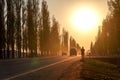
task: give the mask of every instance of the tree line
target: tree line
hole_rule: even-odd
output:
[[[109,12],[105,19],[103,20],[102,25],[103,26],[100,26],[98,31],[98,35],[94,44],[94,46],[92,42],[91,44],[91,50],[94,55],[120,55],[120,0],[109,0],[108,3]]]
[[[44,0],[42,2],[40,8],[40,4],[39,0],[0,0],[0,59],[18,58],[29,57],[33,57],[49,55],[59,55],[60,50],[64,47],[65,51],[68,51],[68,49],[69,33],[64,28],[61,35],[60,33],[60,27],[59,23],[53,15],[52,19],[51,21],[50,15],[50,11],[49,13],[47,2]]]

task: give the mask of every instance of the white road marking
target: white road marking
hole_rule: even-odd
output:
[[[54,63],[48,65],[35,69],[22,73],[12,76],[8,78],[2,80],[9,80],[22,76],[35,72],[40,70],[43,69],[50,67],[57,64],[62,63],[64,62],[72,59],[76,57],[72,57],[69,59],[67,59]]]

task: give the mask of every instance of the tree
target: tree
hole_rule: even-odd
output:
[[[107,18],[103,20],[102,29],[102,30],[95,43],[94,46],[95,49],[93,49],[99,53],[102,53],[103,56],[103,54],[106,55],[113,55],[120,54],[120,41],[119,43],[120,39],[120,35],[119,37],[120,31],[120,27],[119,29],[120,25],[120,21],[119,23],[120,19],[120,0],[110,0],[108,1],[109,13],[106,17]]]
[[[28,0],[27,5],[27,20],[28,34],[28,47],[30,52],[30,56],[32,57],[37,56],[37,34],[38,22],[39,8],[39,0]]]
[[[23,32],[23,54],[25,54],[24,57],[26,56],[27,57],[28,56],[27,52],[28,54],[28,31],[27,27],[24,27]]]
[[[10,49],[12,49],[12,58],[14,58],[14,51],[15,37],[15,15],[14,10],[15,12],[14,4],[14,0],[9,0],[11,1],[7,0],[6,0],[7,4],[7,58],[10,58]]]
[[[38,32],[39,18],[39,13],[40,15],[39,8],[39,0],[33,0],[33,11],[34,19],[33,17],[34,25],[34,35],[35,33],[34,38],[34,45],[35,55],[37,55],[37,50],[38,46],[37,48],[38,38]]]
[[[70,40],[70,48],[76,48],[77,45],[75,40],[71,35]]]
[[[114,26],[114,29],[112,31],[114,30],[115,31],[114,34],[116,35],[114,35],[116,39],[115,44],[117,44],[113,46],[117,49],[115,50],[114,48],[114,52],[120,54],[120,45],[119,47],[120,43],[119,40],[120,42],[120,35],[119,37],[120,31],[120,27],[119,29],[120,25],[120,21],[119,23],[120,19],[120,0],[110,0],[109,2],[108,0],[108,5],[110,12],[111,17],[112,15],[112,19],[111,19],[113,24],[109,26],[112,26],[110,27]]]
[[[5,1],[4,0],[0,0],[0,59],[4,58],[5,56],[4,57],[5,53],[2,51],[5,50],[5,19],[4,15]],[[3,54],[4,54],[4,55],[3,56]]]
[[[22,4],[22,0],[15,0],[16,10],[16,46],[18,53],[18,57],[21,58],[21,39],[22,41],[21,34],[21,12]]]
[[[41,55],[45,55],[46,54],[47,55],[48,54],[50,50],[50,45],[49,47],[50,43],[50,20],[48,8],[47,2],[43,0],[42,2],[42,6],[41,9],[42,7],[41,12],[41,42],[40,40],[41,46]]]
[[[60,42],[59,29],[59,24],[56,20],[54,16],[53,16],[52,20],[52,24],[50,37],[51,42],[50,40],[51,46],[50,44],[51,48],[51,53],[53,53],[53,55],[57,55],[57,54],[60,50]],[[54,43],[53,44],[53,42],[54,42]]]
[[[38,17],[40,18],[39,21],[40,19],[39,24],[39,33],[38,31],[39,39],[39,50],[42,57],[43,55],[43,45],[44,47],[43,38],[43,29],[41,21],[41,16]]]
[[[34,52],[34,47],[33,49],[34,40],[33,42],[34,36],[34,30],[33,32],[34,28],[33,17],[33,9],[32,0],[28,0],[27,5],[27,20],[28,34],[28,46],[30,53],[31,57]]]
[[[69,35],[67,31],[63,29],[63,30],[62,34],[63,32],[62,37],[62,43],[63,51],[68,52],[68,45]]]
[[[26,16],[27,14],[25,13],[27,13],[25,1],[23,0],[22,1],[22,18],[21,16],[22,20],[22,45],[23,53],[23,57],[25,57],[26,56],[27,58],[27,47],[28,41],[27,36],[27,32],[26,19],[27,17]]]

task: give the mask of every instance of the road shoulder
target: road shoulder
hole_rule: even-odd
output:
[[[83,62],[79,60],[80,61],[77,61],[70,66],[69,65],[68,69],[66,69],[58,80],[120,80],[119,77],[120,79],[120,71],[118,71],[118,69],[117,65],[109,63],[109,62],[102,61],[98,59],[91,58],[89,59],[88,57],[87,60],[86,58],[84,62]]]
[[[58,80],[81,80],[82,79],[80,75],[82,69],[83,63],[84,62],[82,62],[79,60],[75,62],[68,67],[62,74],[59,78]]]

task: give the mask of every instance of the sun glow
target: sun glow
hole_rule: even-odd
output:
[[[71,22],[73,25],[74,27],[75,25],[76,29],[81,30],[79,31],[87,32],[92,30],[96,27],[98,23],[98,19],[97,15],[95,11],[89,8],[82,8],[78,10],[73,14],[71,21]]]

